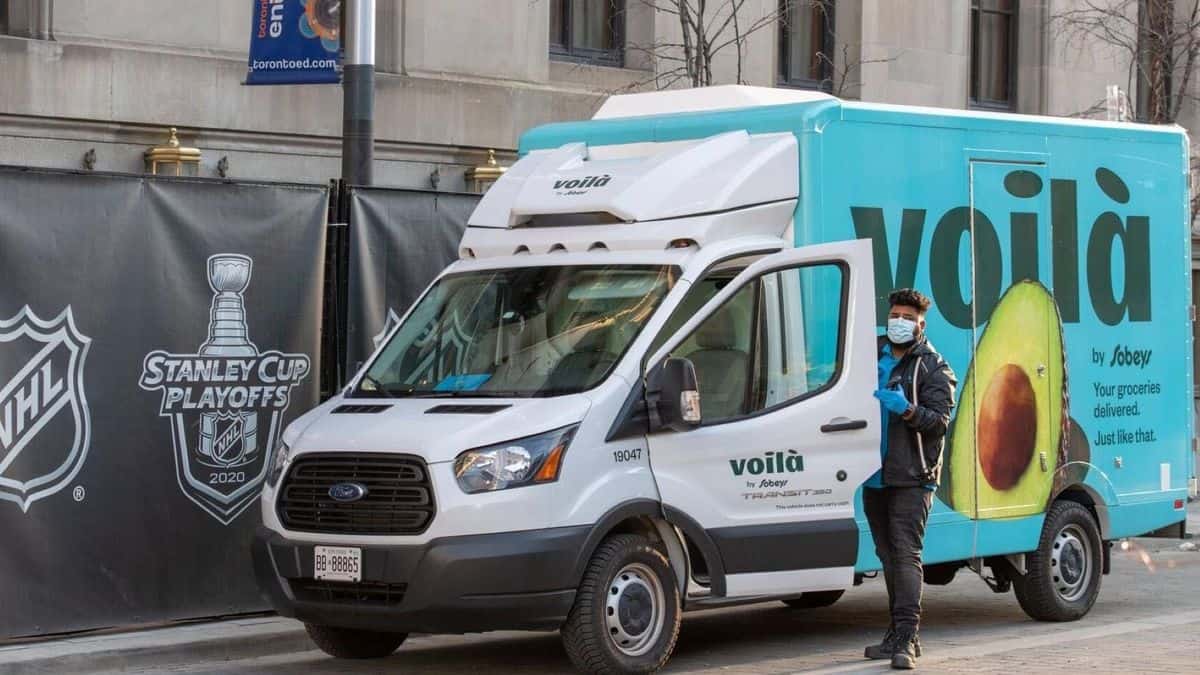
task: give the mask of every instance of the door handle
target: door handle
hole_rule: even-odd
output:
[[[852,420],[842,417],[837,417],[820,427],[820,431],[824,433],[829,433],[862,429],[867,427],[869,423],[864,419]]]

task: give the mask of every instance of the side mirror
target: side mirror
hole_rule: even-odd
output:
[[[689,430],[701,424],[700,396],[694,366],[689,359],[672,357],[667,359],[651,370],[647,377],[646,396],[651,431],[666,428],[680,432]]]

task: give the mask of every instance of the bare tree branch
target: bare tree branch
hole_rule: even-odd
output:
[[[707,86],[714,83],[714,66],[720,53],[727,49],[734,49],[733,60],[736,83],[743,83],[744,51],[747,39],[760,30],[779,24],[786,4],[773,3],[773,7],[758,16],[750,16],[750,7],[755,4],[742,0],[640,0],[643,5],[654,11],[678,17],[680,36],[679,41],[666,41],[657,37],[649,44],[631,45],[626,47],[647,55],[658,72],[650,81],[641,82],[642,87],[651,84],[658,88],[677,86],[681,81],[672,67],[662,71],[660,65],[682,64],[687,83],[694,87]],[[822,0],[794,0],[796,1],[817,2]]]
[[[851,75],[856,73],[861,74],[861,67],[870,64],[891,62],[897,60],[898,56],[882,58],[864,59],[853,59],[850,53],[850,44],[842,43],[841,48],[841,56],[840,63],[824,52],[817,52],[818,60],[826,64],[831,75],[822,81],[822,85],[828,89],[834,96],[843,97],[847,88],[862,85],[861,80],[852,80]]]
[[[1065,38],[1065,44],[1079,48],[1100,43],[1116,49],[1128,62],[1127,91],[1137,91],[1138,108],[1135,112],[1138,118],[1151,123],[1171,123],[1179,117],[1184,101],[1191,100],[1190,89],[1195,71],[1200,62],[1200,0],[1191,0],[1187,12],[1176,12],[1181,0],[1085,0],[1051,16],[1050,22]]]
[[[1196,68],[1200,63],[1200,0],[1192,0],[1184,13],[1177,10],[1184,0],[1085,0],[1080,5],[1052,16],[1051,21],[1066,37],[1067,43],[1082,48],[1089,39],[1114,48],[1129,62],[1127,90],[1134,93],[1140,109],[1135,111],[1138,118],[1150,123],[1173,123],[1178,119],[1185,102],[1195,102],[1199,99],[1191,90]],[[1192,156],[1189,161],[1191,190],[1190,213],[1193,224],[1200,215],[1200,157]],[[1084,110],[1072,113],[1071,117],[1091,117],[1107,110],[1106,101],[1101,101]]]

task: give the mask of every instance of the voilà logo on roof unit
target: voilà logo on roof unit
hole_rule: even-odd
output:
[[[220,522],[227,525],[255,500],[267,469],[267,458],[281,430],[282,416],[289,404],[291,392],[311,371],[307,354],[288,354],[277,351],[262,351],[250,340],[244,296],[251,279],[252,259],[240,254],[220,254],[209,257],[207,265],[208,281],[213,293],[207,339],[195,353],[177,354],[159,350],[146,355],[139,386],[149,391],[162,391],[159,415],[170,420],[178,482],[185,495]]]
[[[586,176],[578,178],[562,179],[554,180],[553,187],[556,195],[563,196],[570,196],[586,194],[591,188],[604,187],[611,181],[612,176],[604,173],[604,175]]]
[[[0,500],[14,502],[26,513],[35,501],[54,495],[72,482],[86,461],[91,439],[90,414],[84,388],[84,366],[91,340],[76,329],[70,305],[52,320],[42,320],[26,305],[15,316],[0,321]]]

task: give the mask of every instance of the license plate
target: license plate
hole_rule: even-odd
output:
[[[361,581],[361,549],[348,547],[314,546],[314,575],[316,579],[355,582]]]

